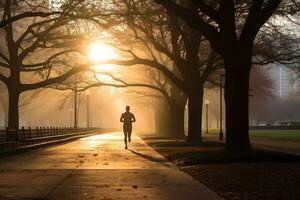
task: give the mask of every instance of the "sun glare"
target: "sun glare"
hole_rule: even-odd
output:
[[[91,43],[88,49],[88,55],[90,60],[95,63],[99,63],[104,62],[108,60],[116,59],[118,58],[118,54],[116,52],[113,47],[106,44],[98,43]],[[112,72],[114,70],[114,66],[116,65],[110,64],[96,64],[90,68],[98,72],[104,71],[108,72]]]
[[[88,54],[90,59],[94,62],[102,62],[108,60],[117,58],[117,54],[111,46],[104,44],[98,43],[94,43],[89,46],[89,50]]]

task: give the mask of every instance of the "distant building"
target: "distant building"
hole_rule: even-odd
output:
[[[275,89],[274,93],[279,97],[284,98],[292,95],[295,94],[299,84],[295,79],[295,77],[291,70],[282,66],[280,66],[272,65],[272,66],[268,68],[270,78],[273,80],[274,84],[274,89]]]

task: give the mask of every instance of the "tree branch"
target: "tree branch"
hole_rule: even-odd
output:
[[[219,24],[221,23],[221,19],[218,12],[203,1],[202,0],[198,1],[200,0],[192,0],[192,3],[198,7],[201,11],[211,19],[214,21]]]
[[[0,80],[6,84],[7,86],[8,82],[8,78],[5,76],[1,74],[0,75]]]
[[[169,10],[175,15],[185,20],[188,25],[199,31],[210,41],[211,45],[219,51],[221,50],[220,43],[221,43],[220,38],[219,32],[215,29],[215,27],[207,23],[202,19],[198,16],[198,13],[190,9],[185,8],[175,3],[171,0],[155,0],[157,3],[163,5],[165,9]]]
[[[23,91],[33,90],[36,89],[49,86],[50,85],[62,82],[64,81],[73,75],[77,73],[82,71],[87,70],[88,66],[84,65],[81,67],[77,67],[70,70],[64,74],[60,76],[58,76],[54,78],[46,79],[46,80],[35,83],[29,84],[22,84],[21,89]]]
[[[269,19],[278,7],[282,1],[283,0],[273,0],[269,1],[268,5],[267,5],[263,8],[262,9],[263,4],[263,0],[253,0],[250,8],[249,13],[241,33],[240,40],[243,43],[247,45],[251,45],[255,39],[260,29]]]
[[[162,72],[163,73],[181,89],[185,91],[187,89],[184,82],[179,78],[173,74],[173,72],[168,69],[163,65],[159,63],[154,60],[145,59],[136,57],[132,58],[134,59],[128,60],[108,60],[104,62],[94,64],[113,64],[123,66],[142,65],[146,65],[150,67],[154,68]]]

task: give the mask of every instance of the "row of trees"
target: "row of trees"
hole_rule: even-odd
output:
[[[218,1],[188,1],[188,4],[179,4],[171,0],[156,0],[156,2],[162,5],[173,14],[179,17],[198,32],[204,35],[207,40],[209,40],[211,47],[223,58],[225,74],[226,127],[226,142],[228,150],[244,150],[246,151],[251,149],[248,126],[249,120],[248,112],[249,102],[249,79],[252,62],[253,50],[256,38],[262,28],[273,15],[288,11],[292,14],[299,9],[299,2],[278,0],[266,1],[261,0],[245,1],[222,0]]]
[[[294,47],[289,49],[275,51],[270,48],[271,43],[279,48],[287,31],[280,31],[276,25],[279,20],[285,20],[284,16],[290,17],[299,12],[299,3],[295,1],[255,1],[247,2],[225,1],[209,1],[200,3],[196,1],[155,1],[164,7],[158,6],[151,1],[131,1],[121,0],[117,2],[129,13],[122,17],[126,26],[124,33],[133,33],[134,37],[144,43],[151,56],[149,59],[141,56],[133,50],[127,50],[132,56],[132,60],[120,61],[112,61],[111,63],[123,65],[143,64],[160,71],[180,90],[187,96],[189,112],[188,133],[188,139],[193,142],[201,140],[201,119],[204,84],[208,81],[215,82],[209,79],[215,71],[223,67],[225,71],[226,85],[225,83],[227,150],[243,150],[247,151],[251,149],[248,127],[249,119],[248,115],[249,101],[249,78],[252,64],[265,64],[273,62],[283,62],[287,64],[298,62],[298,49]],[[157,52],[169,60],[169,65],[165,65],[157,56]],[[269,38],[266,33],[270,34]]]

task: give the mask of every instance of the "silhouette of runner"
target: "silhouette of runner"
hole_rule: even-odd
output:
[[[135,117],[130,111],[129,113],[130,109],[130,106],[126,106],[126,112],[121,115],[120,122],[123,122],[124,141],[125,143],[125,149],[127,149],[127,138],[128,136],[128,141],[131,142],[132,125],[132,123],[136,121]]]

